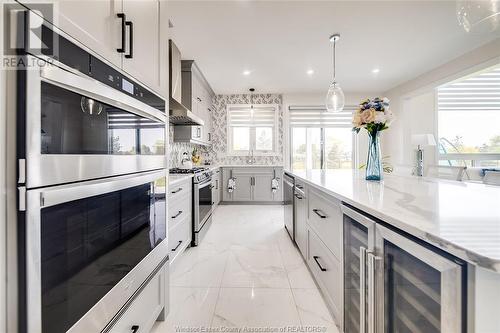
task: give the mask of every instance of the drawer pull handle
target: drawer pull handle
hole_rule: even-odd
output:
[[[172,251],[176,251],[182,243],[184,241],[180,240],[182,241],[179,241],[176,247],[172,249]]]
[[[297,199],[301,200],[304,198],[298,194],[294,194],[294,195]]]
[[[175,219],[176,218],[184,212],[182,211],[178,211],[178,213],[176,215],[172,216],[172,219]]]
[[[319,256],[313,256],[313,258],[320,269],[322,271],[327,271],[327,269],[321,266],[321,265],[318,260],[319,258]]]
[[[181,191],[182,191],[183,188],[181,187],[176,190],[170,192],[173,194],[177,193]]]
[[[137,333],[139,329],[139,325],[133,325],[131,328],[132,333]]]
[[[318,209],[313,209],[313,212],[321,218],[324,219],[328,217],[320,210]]]

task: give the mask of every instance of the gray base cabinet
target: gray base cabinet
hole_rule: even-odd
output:
[[[295,240],[298,247],[303,257],[307,258],[308,254],[308,250],[307,246],[308,242],[308,230],[307,223],[308,207],[308,203],[307,190],[304,184],[299,181],[296,181],[296,187],[294,195],[294,203],[295,225]]]
[[[189,178],[182,182],[169,186],[168,201],[168,241],[170,260],[171,265],[175,263],[179,255],[190,245],[192,238],[192,179]]]
[[[212,178],[212,195],[213,209],[215,209],[219,204],[221,200],[221,173],[220,169],[216,169],[213,173]]]
[[[295,241],[321,291],[324,298],[340,330],[346,333],[377,332],[462,332],[463,318],[462,314],[465,308],[463,290],[463,275],[466,263],[420,242],[409,238],[376,222],[368,216],[342,203],[337,199],[297,178],[294,201],[295,219]]]
[[[280,167],[262,167],[251,166],[249,167],[226,167],[222,168],[223,175],[222,178],[223,182],[222,187],[222,200],[226,202],[267,202],[271,203],[276,202],[282,202],[283,198],[282,191],[282,177],[283,169]],[[230,193],[228,189],[229,178],[233,178],[236,184],[235,189]],[[272,181],[275,177],[278,181],[278,189],[273,192],[272,185]]]

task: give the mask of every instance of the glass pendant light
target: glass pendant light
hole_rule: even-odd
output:
[[[329,112],[339,112],[343,110],[345,103],[345,97],[343,92],[340,86],[336,81],[336,43],[340,38],[340,34],[335,34],[330,36],[330,40],[333,44],[333,80],[329,87],[325,102],[326,110]]]
[[[500,0],[459,0],[457,3],[457,16],[459,23],[467,33],[490,33],[496,30],[500,27]]]

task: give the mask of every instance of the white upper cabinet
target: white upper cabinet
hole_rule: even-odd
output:
[[[122,12],[122,0],[112,0],[92,1],[92,2],[81,0],[53,0],[48,2],[54,3],[53,12],[54,16],[50,23],[57,27],[92,50],[98,53],[104,58],[116,66],[121,67],[122,58],[116,49],[120,47],[121,37],[121,21],[117,14]],[[19,1],[29,8],[33,2],[27,1]]]
[[[165,2],[156,0],[101,0],[97,1],[77,0],[47,0],[54,4],[54,18],[49,22],[115,66],[122,69],[145,86],[168,99],[168,20]],[[20,0],[28,9],[33,2]]]
[[[132,76],[138,79],[154,90],[160,91],[159,50],[159,4],[157,0],[123,0],[123,12],[125,13],[127,22],[126,30],[126,42],[127,46],[123,58],[123,69]]]

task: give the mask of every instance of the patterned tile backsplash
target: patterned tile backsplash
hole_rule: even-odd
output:
[[[242,165],[246,164],[246,156],[227,156],[227,111],[226,106],[232,104],[250,104],[250,94],[233,94],[231,95],[216,95],[213,101],[212,122],[213,129],[212,134],[212,144],[208,147],[200,146],[187,143],[173,143],[173,126],[170,127],[169,135],[170,149],[170,166],[175,167],[179,165],[184,151],[191,153],[195,146],[199,150],[204,162],[207,158],[214,164],[229,164]],[[279,165],[283,164],[283,135],[284,131],[282,103],[282,95],[276,94],[253,94],[253,104],[279,104],[278,127],[278,139],[277,154],[272,156],[255,156],[255,164],[274,165]]]

